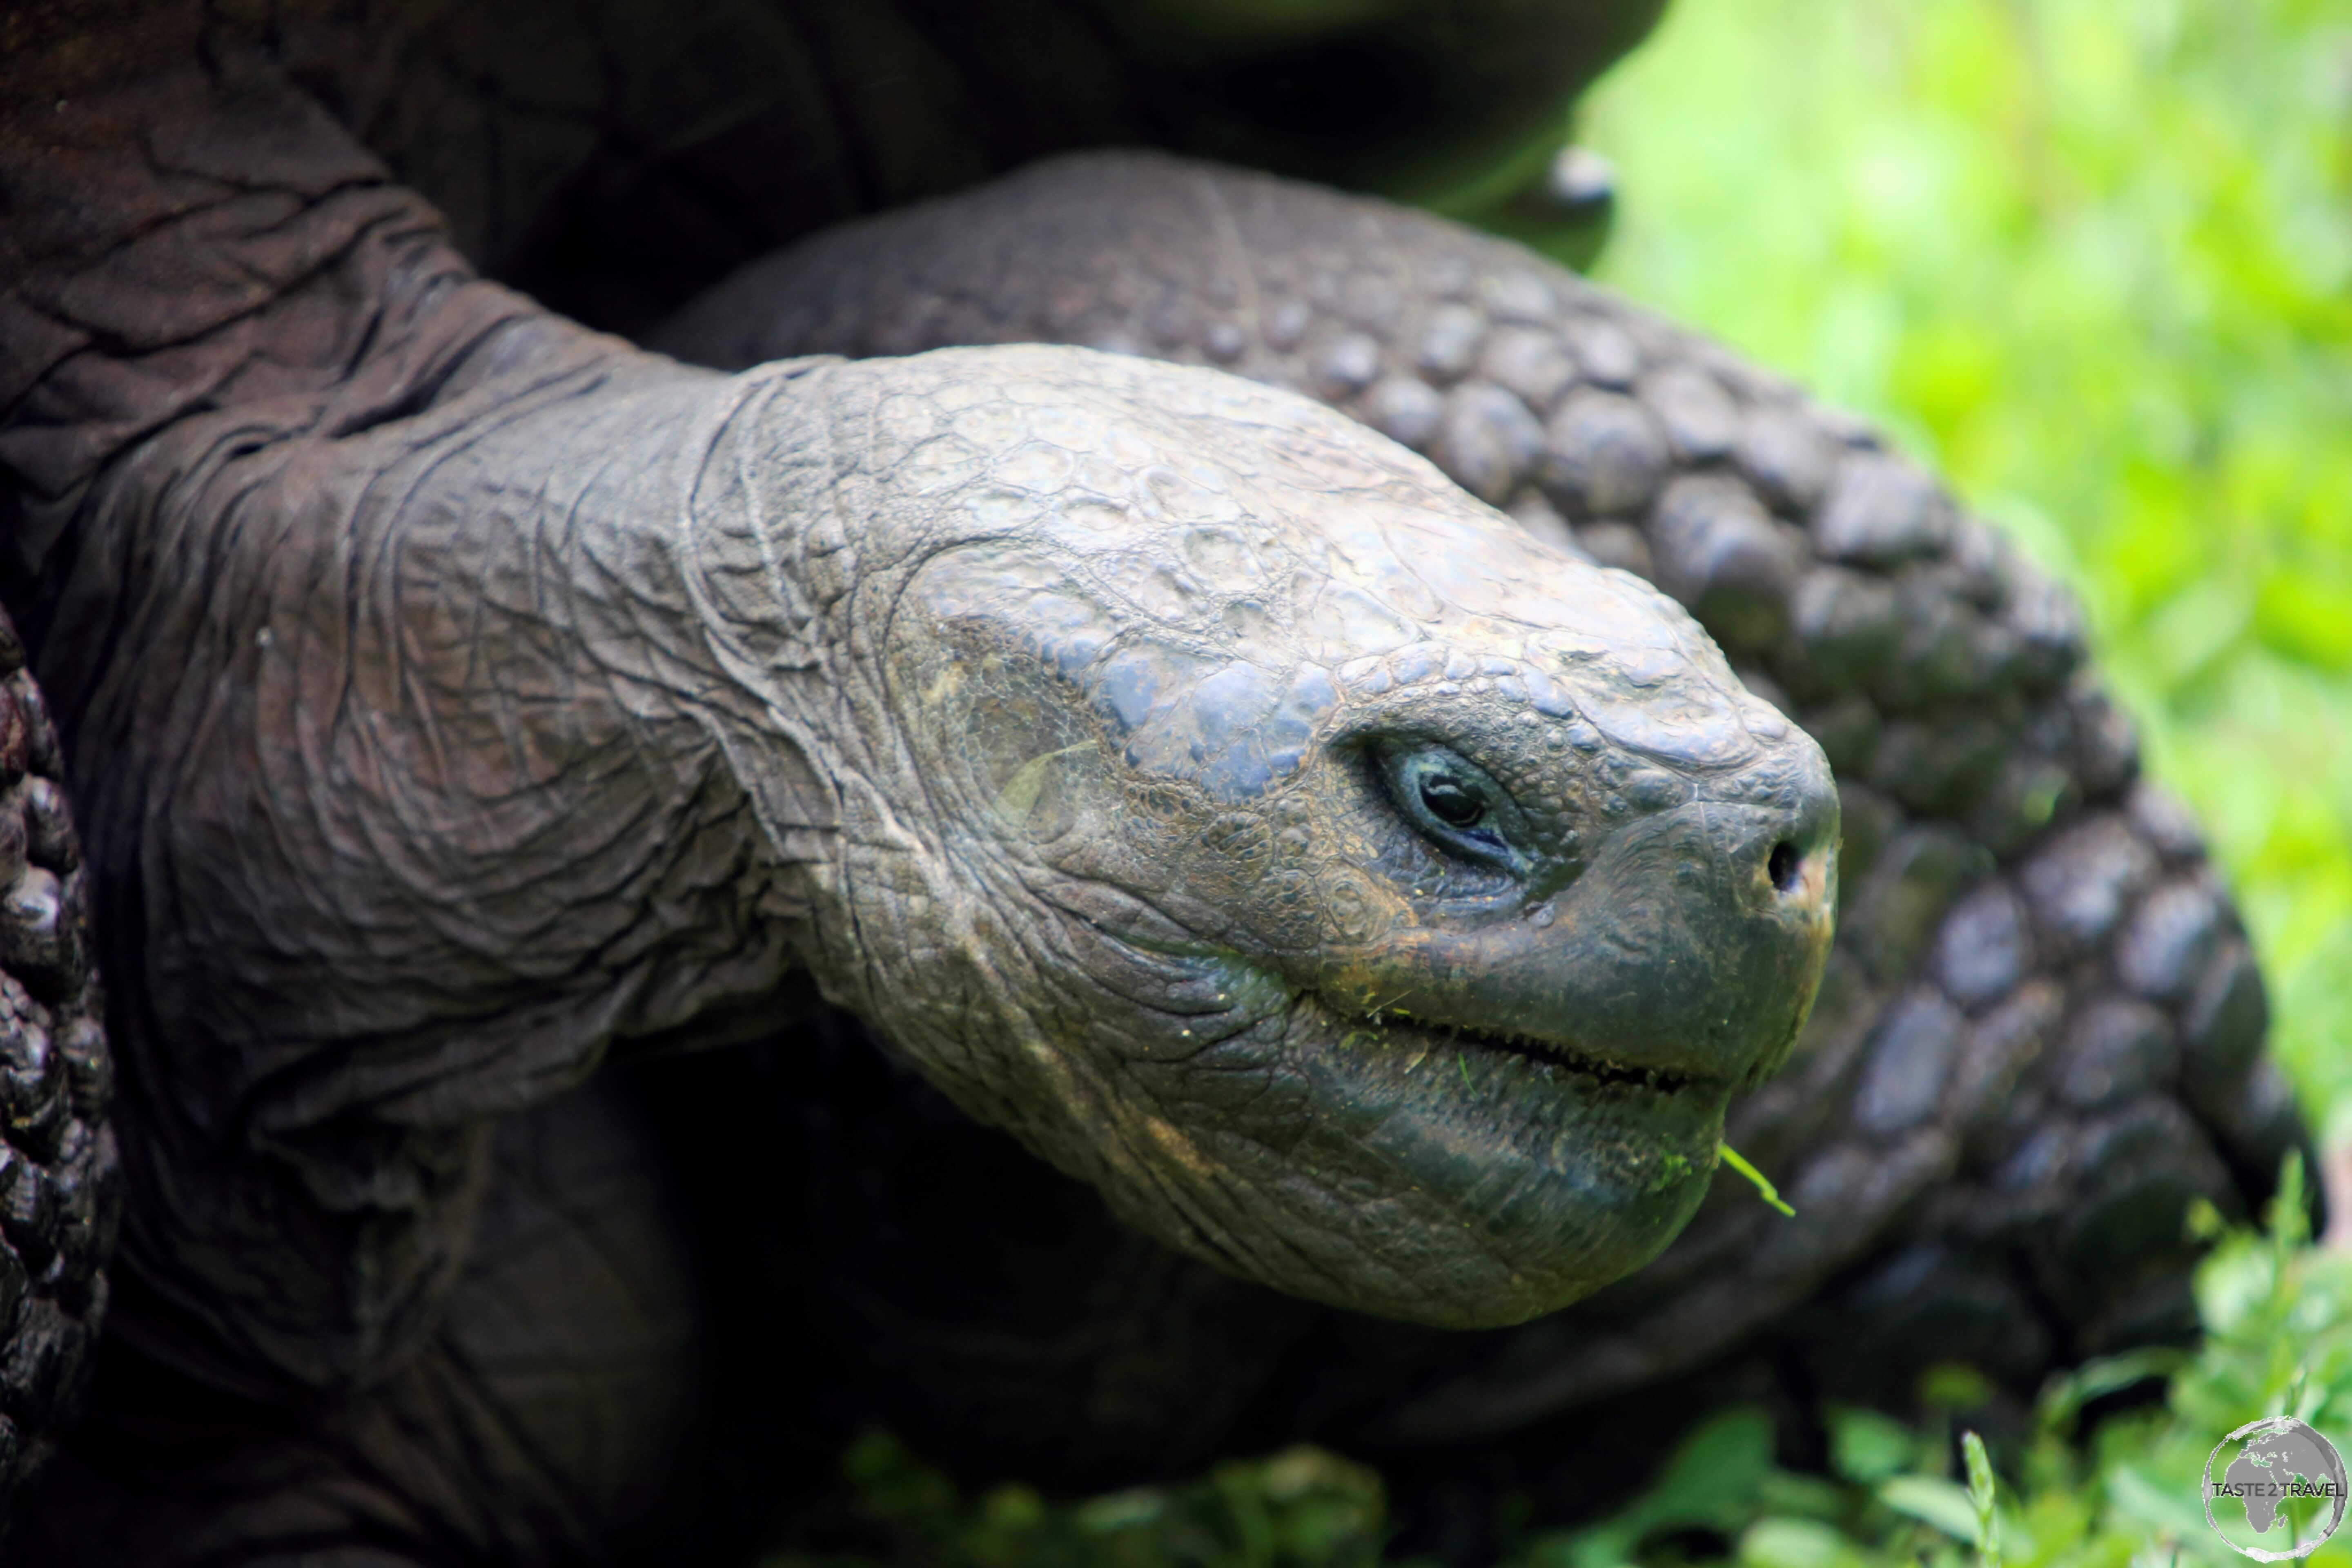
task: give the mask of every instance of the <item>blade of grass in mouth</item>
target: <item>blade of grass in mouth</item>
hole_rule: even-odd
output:
[[[1722,1163],[1728,1165],[1754,1184],[1766,1204],[1785,1216],[1795,1217],[1796,1211],[1780,1195],[1776,1186],[1751,1163],[1727,1142],[1718,1142],[1718,1155]]]

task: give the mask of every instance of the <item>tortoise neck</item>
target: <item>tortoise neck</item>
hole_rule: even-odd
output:
[[[765,710],[714,653],[680,525],[698,480],[698,433],[723,420],[733,384],[583,330],[474,275],[420,202],[294,92],[192,68],[58,111],[67,129],[0,137],[11,215],[0,243],[0,452],[23,510],[0,523],[0,583],[34,626],[37,668],[60,719],[111,994],[133,1189],[125,1247],[150,1296],[189,1319],[146,1338],[176,1364],[232,1386],[341,1385],[372,1377],[429,1328],[470,1226],[478,1125],[576,1082],[612,1045],[739,1033],[772,1017],[800,962],[793,872],[770,845],[737,766]],[[758,769],[761,812],[823,822],[773,755]],[[223,1271],[287,1283],[282,1311],[257,1299],[226,1307],[203,1282]],[[325,1210],[331,1223],[257,1229],[256,1215]]]
[[[706,992],[775,983],[782,942],[748,929],[780,909],[738,763],[752,771],[771,817],[822,821],[790,765],[746,754],[772,704],[738,686],[689,524],[708,452],[745,394],[728,381],[585,331],[473,274],[415,195],[392,185],[325,118],[267,79],[227,86],[190,69],[140,89],[110,111],[124,145],[149,150],[115,185],[146,192],[51,255],[80,264],[24,274],[14,296],[72,310],[77,343],[35,382],[1,434],[31,501],[12,561],[30,596],[37,668],[58,710],[101,883],[138,881],[152,920],[146,943],[194,962],[180,984],[148,988],[179,1028],[205,1015],[261,1055],[490,1026],[559,993],[597,1017],[557,1045],[565,1067],[518,1052],[509,1094],[467,1088],[468,1110],[535,1099],[551,1070],[584,1071],[605,1039],[689,1026]],[[273,175],[157,221],[153,191],[203,159]],[[157,899],[221,892],[221,906],[168,936],[152,928]],[[719,948],[675,974],[648,971],[698,940]],[[206,118],[205,146],[163,157],[192,115]]]

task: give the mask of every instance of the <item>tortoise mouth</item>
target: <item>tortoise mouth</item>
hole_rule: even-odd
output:
[[[1459,1023],[1335,1005],[1318,989],[1297,994],[1285,1053],[1310,1092],[1312,1110],[1289,1100],[1285,1134],[1310,1147],[1309,1163],[1336,1173],[1348,1192],[1386,1191],[1417,1217],[1401,1230],[1389,1205],[1333,1217],[1370,1254],[1393,1257],[1411,1290],[1386,1300],[1390,1287],[1342,1303],[1375,1312],[1459,1327],[1491,1326],[1549,1311],[1643,1266],[1680,1230],[1706,1188],[1732,1082],[1687,1066],[1639,1065],[1548,1028],[1538,1035],[1494,1022]]]
[[[1475,1026],[1425,1021],[1402,1009],[1390,1008],[1360,1015],[1364,1023],[1402,1047],[1479,1052],[1516,1058],[1532,1065],[1542,1078],[1574,1077],[1604,1087],[1671,1097],[1706,1084],[1701,1076],[1668,1068],[1624,1063],[1590,1052],[1567,1040]],[[1329,1009],[1329,1000],[1318,995],[1318,1002]]]
[[[1731,1083],[1686,1065],[1639,1067],[1550,1028],[1530,1033],[1499,1018],[1459,1023],[1337,1004],[1324,988],[1282,984],[1272,972],[1229,960],[1213,995],[1235,1009],[1223,1028],[1191,1014],[1190,1040],[1149,1062],[1147,1126],[1154,1148],[1170,1152],[1149,1194],[1178,1187],[1189,1227],[1172,1238],[1249,1279],[1350,1310],[1453,1329],[1501,1327],[1554,1310],[1646,1264],[1685,1225],[1707,1186]]]

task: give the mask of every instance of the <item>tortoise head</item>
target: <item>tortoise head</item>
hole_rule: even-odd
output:
[[[1837,804],[1819,748],[1741,685],[1685,612],[1635,577],[1587,565],[1530,539],[1412,454],[1305,400],[1213,374],[1063,349],[1013,348],[842,365],[830,372],[835,502],[866,533],[835,616],[856,658],[829,678],[865,718],[818,973],[959,1103],[1097,1186],[1126,1218],[1212,1261],[1298,1295],[1441,1325],[1497,1325],[1553,1310],[1644,1263],[1683,1226],[1706,1186],[1728,1098],[1778,1063],[1807,1014],[1831,935]]]

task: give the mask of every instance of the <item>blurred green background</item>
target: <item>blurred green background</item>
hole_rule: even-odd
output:
[[[2330,1143],[2352,1142],[2352,0],[1676,0],[1660,34],[1586,101],[1577,135],[1619,165],[1617,225],[1597,275],[1885,425],[2084,597],[2103,670],[2138,721],[2151,772],[2195,805],[2235,887],[2273,987],[2273,1042]],[[2031,1427],[1998,1438],[1999,1521],[2010,1564],[2241,1563],[2204,1522],[2199,1478],[2214,1439],[2255,1415],[2296,1413],[2352,1450],[2352,1254],[2314,1247],[2288,1205],[2269,1234],[2225,1234],[2216,1215],[2190,1216],[2220,1242],[2199,1279],[2206,1344],[2095,1363],[2046,1389]],[[1730,1560],[1761,1568],[1987,1563],[1953,1442],[1978,1395],[1956,1368],[1914,1427],[1864,1411],[1831,1410],[1832,1473],[1797,1476],[1776,1468],[1764,1415],[1732,1405],[1712,1415],[1622,1514],[1579,1528],[1509,1533],[1511,1568],[1589,1568]],[[1196,1482],[1056,1505],[1019,1486],[973,1497],[876,1433],[845,1456],[842,1489],[889,1560],[991,1568],[1034,1564],[1318,1568],[1393,1562],[1378,1476],[1312,1449],[1223,1466]],[[2084,1403],[2163,1376],[2164,1400],[2079,1433]],[[2310,1562],[2352,1565],[2352,1522]],[[777,1566],[871,1560],[798,1552]]]

